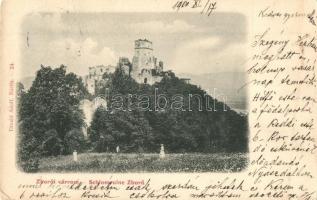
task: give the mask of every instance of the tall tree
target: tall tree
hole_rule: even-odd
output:
[[[88,93],[83,84],[81,79],[72,73],[66,73],[66,67],[62,65],[58,68],[53,69],[50,67],[41,66],[41,68],[37,73],[32,85],[28,92],[25,92],[20,100],[19,118],[21,126],[21,143],[26,136],[34,138],[39,146],[36,150],[40,153],[43,153],[43,147],[55,143],[46,141],[49,137],[52,141],[62,141],[63,145],[65,145],[64,140],[66,133],[74,129],[80,130],[84,123],[82,111],[79,108],[79,101]],[[45,155],[56,155],[56,152],[62,153],[67,153],[65,146],[60,152],[53,148],[45,148]]]

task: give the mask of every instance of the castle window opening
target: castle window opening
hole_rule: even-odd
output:
[[[144,78],[144,84],[148,83],[147,82],[147,78]]]

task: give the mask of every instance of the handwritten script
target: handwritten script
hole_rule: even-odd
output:
[[[292,23],[298,19],[308,27],[313,28],[314,12],[283,11],[267,7],[258,12],[257,16],[259,21],[268,24],[257,31],[252,37],[250,46],[252,50],[246,71],[249,76],[251,106],[250,111],[250,125],[252,129],[250,151],[251,157],[248,175],[253,180],[248,197],[253,197],[271,199],[275,198],[288,199],[316,199],[316,187],[309,187],[305,183],[315,180],[315,175],[312,169],[312,159],[316,157],[317,148],[315,135],[312,133],[315,129],[314,112],[316,100],[316,79],[315,70],[317,54],[316,47],[316,32],[312,32],[310,28],[298,30],[294,25],[285,26],[285,24]]]
[[[217,7],[217,3],[216,1],[206,0],[179,0],[181,1],[177,1],[172,7],[173,9],[177,11],[177,12],[187,8],[188,9],[193,9],[197,10],[199,9],[201,14],[205,14],[205,15],[209,16],[215,11]]]

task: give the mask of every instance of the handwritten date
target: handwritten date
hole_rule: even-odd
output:
[[[206,0],[189,0],[191,1],[184,0],[180,0],[175,3],[172,8],[177,11],[180,11],[181,9],[188,8],[194,9],[197,8],[201,8],[200,14],[207,14],[205,15],[210,16],[217,7],[216,8],[217,3],[216,1]]]

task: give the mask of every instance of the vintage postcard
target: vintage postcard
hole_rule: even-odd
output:
[[[317,0],[298,1],[274,0],[267,1],[167,0],[68,1],[6,0],[1,3],[1,108],[0,199],[20,199],[234,199],[258,199],[317,200],[317,133],[315,128],[317,117],[316,100],[317,96],[316,79],[317,39]]]

